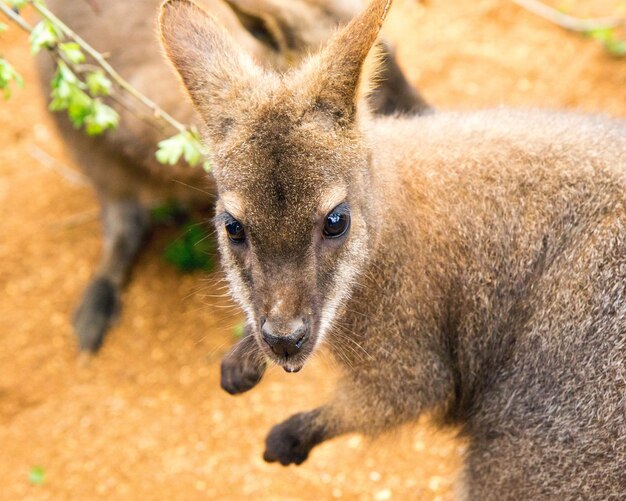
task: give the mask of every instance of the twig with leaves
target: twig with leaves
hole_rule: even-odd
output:
[[[209,171],[208,152],[200,140],[197,130],[193,127],[182,124],[131,85],[111,66],[103,55],[97,51],[48,9],[43,0],[0,0],[0,11],[21,28],[30,34],[31,53],[36,54],[45,48],[52,53],[57,65],[57,70],[51,82],[51,98],[50,109],[54,111],[67,111],[69,118],[77,128],[84,127],[87,134],[96,135],[118,126],[119,116],[116,111],[102,101],[105,96],[115,97],[115,92],[124,92],[150,111],[151,116],[176,130],[177,134],[159,143],[156,158],[161,163],[174,165],[183,157],[192,167],[201,163]],[[11,83],[23,85],[23,79],[5,59],[0,58],[0,88],[9,96]],[[43,19],[32,27],[21,15],[20,9],[31,6]],[[85,65],[86,53],[94,64]]]
[[[22,88],[24,84],[23,78],[5,58],[0,55],[0,89],[3,93],[5,99],[8,99],[11,95],[13,83],[14,84]],[[4,23],[0,23],[0,33],[6,31],[9,27]]]
[[[583,34],[601,42],[608,53],[616,57],[621,57],[626,56],[626,41],[619,39],[616,33],[616,29],[622,27],[626,27],[626,17],[621,17],[615,16],[611,17],[591,18],[583,19],[575,17],[547,5],[539,0],[510,0],[515,4],[544,19],[565,29]]]

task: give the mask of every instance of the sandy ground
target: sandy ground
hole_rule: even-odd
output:
[[[264,464],[261,457],[266,431],[289,414],[321,403],[333,388],[333,364],[330,357],[321,357],[295,376],[271,369],[260,386],[246,395],[231,398],[219,389],[219,360],[234,340],[232,329],[241,316],[226,299],[206,296],[219,293],[219,275],[181,275],[164,262],[160,254],[172,231],[157,232],[140,260],[124,298],[125,309],[117,327],[111,332],[100,355],[85,366],[78,363],[70,321],[71,311],[99,256],[100,236],[97,201],[60,142],[44,107],[24,37],[14,29],[0,37],[0,51],[23,73],[29,85],[0,107],[0,499],[234,499],[313,500],[337,498],[356,499],[450,499],[464,448],[451,431],[435,431],[426,421],[373,442],[351,435],[319,446],[303,466],[286,468]],[[397,44],[400,61],[428,98],[439,108],[472,108],[503,105],[575,108],[626,116],[626,60],[611,60],[598,44],[550,25],[504,0],[397,0],[385,32]],[[623,1],[569,1],[572,12],[593,15],[610,14]],[[46,471],[43,485],[31,485],[28,472],[37,465]]]

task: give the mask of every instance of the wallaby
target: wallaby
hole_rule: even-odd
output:
[[[102,206],[105,240],[101,263],[86,290],[75,315],[74,323],[81,349],[95,351],[100,347],[104,336],[120,310],[120,292],[149,227],[149,207],[173,199],[184,207],[197,206],[206,207],[212,204],[212,188],[199,168],[192,169],[185,165],[167,167],[157,163],[154,157],[157,142],[169,134],[140,118],[144,111],[127,103],[131,109],[112,103],[122,117],[119,129],[103,137],[91,138],[73,128],[65,116],[56,115],[61,131],[77,161],[94,184]],[[159,50],[153,23],[161,0],[144,0],[132,2],[132,7],[126,0],[48,0],[49,7],[101,52],[106,53],[110,63],[135,86],[184,123],[194,123],[198,120],[182,93],[171,92],[176,88],[175,80]],[[338,23],[345,23],[359,11],[360,0],[201,0],[201,5],[219,18],[238,42],[261,63],[279,70],[285,70],[330,36]],[[386,49],[379,87],[373,98],[374,108],[381,113],[427,113],[431,109],[404,77],[391,51]],[[40,58],[42,78],[46,86],[54,70],[50,57]]]
[[[469,499],[625,499],[626,491],[626,121],[556,112],[499,110],[462,113],[440,113],[413,118],[373,117],[360,97],[366,82],[362,72],[392,0],[376,0],[318,53],[284,76],[260,68],[212,18],[190,0],[169,0],[161,7],[162,42],[202,119],[204,139],[211,148],[218,198],[215,218],[219,247],[233,295],[247,314],[251,333],[235,351],[240,365],[226,364],[225,386],[233,393],[259,378],[264,357],[296,373],[320,344],[326,344],[345,372],[334,399],[322,407],[293,416],[272,429],[266,441],[265,460],[301,464],[315,445],[349,431],[376,434],[430,413],[445,423],[456,423],[468,439],[462,494]],[[256,367],[248,352],[259,353]]]

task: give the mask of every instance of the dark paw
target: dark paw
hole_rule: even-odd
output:
[[[266,439],[266,447],[263,458],[268,462],[278,462],[285,466],[292,464],[301,465],[308,457],[309,453],[312,448],[323,440],[320,433],[313,433],[314,430],[310,421],[308,413],[294,415],[284,422],[273,427]]]
[[[74,315],[73,323],[78,339],[80,350],[95,352],[101,347],[104,337],[119,313],[120,305],[119,290],[111,281],[103,277],[92,280],[85,291],[81,302]]]
[[[221,387],[230,394],[234,395],[248,391],[258,384],[262,378],[266,368],[266,362],[258,356],[248,357],[242,356],[240,350],[235,350],[228,355],[222,360],[221,367]]]

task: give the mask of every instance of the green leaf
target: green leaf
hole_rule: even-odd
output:
[[[80,85],[80,81],[64,62],[60,61],[57,66],[57,70],[54,75],[50,83],[50,86],[52,90],[51,95],[53,99],[57,101],[57,105],[51,105],[51,109],[54,111],[62,110],[67,108],[69,104],[69,100],[73,88]]]
[[[32,54],[38,54],[42,48],[51,48],[55,46],[63,36],[63,34],[54,24],[47,20],[42,20],[34,27],[29,37],[30,41]]]
[[[8,5],[14,9],[18,9],[18,10],[22,8],[26,5],[27,1],[28,0],[7,0]]]
[[[76,128],[86,126],[86,132],[90,135],[97,135],[117,126],[119,121],[119,115],[110,107],[98,100],[93,98],[82,89],[88,88],[64,62],[60,62],[51,83],[51,102],[49,106],[50,110],[57,111],[67,110],[69,118]]]
[[[51,86],[51,96],[55,99],[65,103],[65,105],[61,107],[54,109],[55,112],[61,109],[66,109],[68,104],[67,102],[71,94],[74,84],[64,80],[62,80]]]
[[[156,153],[156,158],[160,163],[165,164],[173,165],[177,163],[182,155],[183,151],[183,143],[184,139],[181,133],[170,138],[163,140],[158,143],[158,149]]]
[[[167,246],[163,254],[165,259],[183,272],[190,272],[198,270],[211,271],[214,266],[214,261],[212,255],[214,251],[214,240],[208,237],[207,230],[202,227],[200,223],[194,222],[184,226],[178,238]]]
[[[197,165],[201,160],[203,155],[198,143],[192,138],[191,138],[184,142],[183,143],[183,155],[186,162],[193,166]]]
[[[77,86],[70,86],[70,95],[68,99],[68,104],[67,109],[68,115],[71,121],[76,128],[79,128],[83,126],[88,116],[92,114],[94,105],[92,98]]]
[[[586,31],[584,34],[589,37],[602,42],[609,40],[614,38],[614,29],[609,27],[603,27],[601,28],[596,28],[592,30]]]
[[[626,41],[622,40],[612,40],[604,42],[604,46],[605,50],[612,56],[620,58],[626,56]]]
[[[211,164],[209,158],[208,159],[209,154],[208,150],[205,146],[201,141],[199,133],[195,127],[190,127],[190,134],[192,138],[193,143],[198,150],[202,156],[198,160],[198,162],[202,161],[202,165],[203,169],[207,172],[211,172]],[[194,166],[197,164],[192,164],[190,165]]]
[[[181,157],[192,166],[196,166],[205,159],[207,153],[196,132],[194,130],[186,132],[182,132],[158,143],[159,148],[156,153],[156,157],[159,162],[165,164],[173,165],[179,162]],[[208,161],[204,161],[203,165],[206,169]]]
[[[238,324],[233,328],[233,336],[237,338],[239,338],[243,337],[245,329],[245,322],[242,322]]]
[[[590,30],[584,34],[600,42],[609,55],[616,57],[622,57],[626,56],[626,41],[620,40],[617,36],[614,28],[596,28],[598,29]]]
[[[33,485],[37,485],[38,486],[43,484],[45,480],[45,469],[41,466],[33,466],[30,470],[28,474],[28,478],[29,482]]]
[[[5,58],[0,58],[0,88],[3,92],[4,98],[7,99],[11,96],[11,85],[12,83],[21,88],[24,86],[24,81],[22,77]]]
[[[3,32],[8,30],[8,25],[7,25],[4,23],[0,22],[0,32]]]
[[[57,68],[59,74],[59,78],[73,84],[80,85],[80,81],[73,71],[62,61],[60,61]]]
[[[67,42],[65,43],[60,43],[58,46],[63,55],[73,64],[79,64],[85,61],[85,56],[80,47],[78,43],[72,42]]]
[[[102,102],[98,99],[92,100],[92,106],[90,114],[86,116],[84,121],[86,128],[87,135],[97,135],[101,134],[107,130],[116,128],[119,122],[119,116],[115,110]]]
[[[98,70],[98,71],[89,72],[86,76],[86,84],[90,94],[93,96],[105,96],[110,95],[112,88],[112,84],[110,80],[105,76],[103,72]]]

